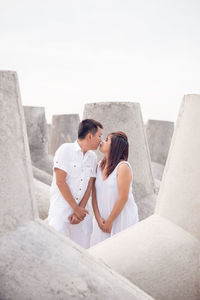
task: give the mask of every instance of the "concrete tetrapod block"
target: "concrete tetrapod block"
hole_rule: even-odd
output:
[[[156,212],[162,216],[182,227],[200,240],[200,129],[199,131],[200,123],[200,95],[186,95],[183,99],[175,129],[167,161],[165,168],[157,202]]]
[[[27,130],[31,157],[33,165],[40,169],[41,169],[52,175],[53,171],[52,169],[53,167],[53,158],[52,156],[48,154],[48,142],[47,125],[45,115],[45,111],[44,107],[38,107],[24,106],[24,111]]]
[[[153,162],[156,162],[162,165],[165,165],[167,158],[169,150],[174,129],[174,124],[173,122],[157,120],[148,120],[146,127],[146,133],[149,146],[150,155]]]
[[[0,300],[24,300],[29,299],[33,300],[44,299],[78,299],[82,298],[89,299],[153,299],[136,287],[127,280],[104,265],[96,262],[93,258],[89,256],[85,250],[79,247],[67,238],[62,236],[38,219],[34,196],[33,181],[33,177],[31,171],[31,165],[30,156],[22,106],[21,106],[16,73],[12,72],[0,72],[0,115],[1,119],[0,136],[0,170],[0,207],[1,205],[0,215]]]
[[[54,155],[59,146],[64,143],[71,143],[75,141],[77,139],[78,135],[78,128],[80,121],[79,115],[77,114],[64,114],[62,115],[53,115],[52,120],[51,132],[50,147],[50,152],[53,156]]]
[[[52,176],[46,172],[34,166],[32,166],[34,178],[35,178],[40,181],[48,185],[51,185],[53,176]]]
[[[24,114],[22,109],[17,77],[16,72],[0,71],[0,118],[1,122],[0,131],[0,197],[1,204],[0,215],[0,234],[12,229],[21,224],[29,220],[33,220],[37,213],[37,209],[34,201],[34,193],[32,181],[32,169],[25,125],[24,120]]]
[[[139,103],[127,102],[102,102],[100,103],[92,103],[86,104],[84,110],[83,119],[90,118],[94,119],[102,123],[104,127],[103,134],[102,138],[104,139],[107,135],[107,134],[117,130],[123,131],[127,134],[129,141],[130,148],[129,151],[129,161],[132,167],[133,171],[133,189],[134,197],[138,205],[139,209],[139,213],[142,219],[148,216],[143,213],[142,209],[139,204],[140,199],[146,197],[155,193],[155,185],[154,180],[152,175],[151,164],[150,156],[148,148],[148,144],[146,138],[141,111]],[[101,158],[100,154],[98,154],[98,158]],[[149,202],[149,205],[152,206],[152,203]],[[155,203],[153,203],[153,204],[155,208]]]
[[[198,240],[180,227],[155,214],[141,222],[98,244],[87,251],[121,274],[126,277],[136,285],[156,299],[159,300],[196,300],[200,299],[199,280],[199,265],[200,243]]]
[[[38,208],[39,216],[42,220],[46,219],[48,217],[48,213],[50,204],[50,186],[45,184],[42,182],[34,178],[35,199],[36,198]]]
[[[0,238],[1,247],[0,248],[0,279],[0,299],[4,300],[8,299],[17,300],[32,300],[44,299],[48,300],[63,299],[114,299],[127,299],[152,300],[152,298],[131,283],[126,279],[104,265],[98,262],[87,254],[85,250],[81,249],[70,240],[53,231],[49,226],[37,222],[28,223],[5,235]]]

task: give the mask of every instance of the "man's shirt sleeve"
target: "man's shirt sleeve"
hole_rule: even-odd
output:
[[[62,144],[57,150],[55,154],[54,159],[53,169],[56,168],[60,169],[68,173],[69,169],[69,160],[70,162],[69,155],[69,150],[66,144]]]

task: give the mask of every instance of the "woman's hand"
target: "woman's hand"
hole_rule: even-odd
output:
[[[105,222],[105,220],[101,217],[100,216],[97,220],[98,225],[103,232],[103,226]]]
[[[104,222],[102,228],[103,232],[107,233],[111,233],[112,227],[112,223],[107,220],[105,221]]]

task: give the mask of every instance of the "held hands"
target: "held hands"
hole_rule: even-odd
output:
[[[82,221],[85,217],[87,213],[88,215],[88,211],[84,208],[77,205],[74,209],[74,213],[79,220]]]
[[[88,211],[84,208],[81,207],[77,205],[74,209],[74,213],[69,216],[68,218],[71,224],[79,224],[85,217],[87,213],[88,215]]]
[[[112,227],[112,223],[107,220],[105,222],[104,220],[103,229],[102,228],[103,232],[107,233],[111,233]]]
[[[98,225],[103,232],[103,226],[105,222],[105,220],[101,217],[100,216],[97,220]]]
[[[107,220],[105,220],[101,217],[99,217],[97,221],[100,228],[103,232],[107,233],[111,233],[112,227],[112,223]]]
[[[79,224],[81,222],[79,218],[78,220],[78,218],[74,213],[72,214],[68,217],[68,218],[70,222],[70,224]]]

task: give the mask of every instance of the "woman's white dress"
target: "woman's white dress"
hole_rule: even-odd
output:
[[[103,179],[100,167],[98,164],[97,170],[96,183],[95,181],[96,191],[96,195],[99,212],[102,218],[106,220],[109,216],[118,198],[118,194],[117,171],[120,164],[124,163],[128,164],[132,172],[130,164],[126,161],[121,161],[116,167],[110,175],[104,180]],[[110,234],[108,233],[104,233],[99,227],[95,217],[93,219],[93,233],[92,231],[90,246],[93,246],[98,243],[108,238],[134,224],[138,222],[138,209],[133,197],[132,188],[132,181],[130,185],[128,199],[123,209],[119,215],[114,221],[112,225],[112,229]]]

